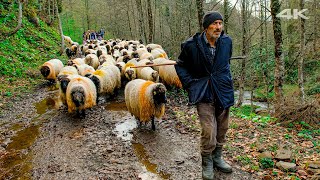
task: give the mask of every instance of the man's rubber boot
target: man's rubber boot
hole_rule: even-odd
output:
[[[212,155],[210,154],[208,155],[202,155],[202,176],[203,180],[213,180],[213,175],[214,177],[213,170],[213,166]]]
[[[213,166],[219,168],[217,169],[225,173],[231,173],[232,171],[232,167],[222,159],[222,147],[216,147],[212,154],[213,164]]]

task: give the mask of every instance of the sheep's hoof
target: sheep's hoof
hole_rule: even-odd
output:
[[[77,114],[77,117],[81,118],[79,119],[84,119],[85,117],[85,110],[78,110],[76,114]]]
[[[155,122],[153,117],[152,122],[152,129],[154,132],[156,128],[155,127]]]
[[[139,119],[138,121],[138,128],[141,128],[142,124],[142,123]]]
[[[81,119],[85,118],[86,114],[85,115],[85,110],[81,110],[80,113],[80,117]]]

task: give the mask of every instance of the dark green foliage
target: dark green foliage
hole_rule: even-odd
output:
[[[261,168],[265,169],[269,168],[273,168],[274,167],[274,163],[272,159],[273,158],[261,158],[259,162]]]

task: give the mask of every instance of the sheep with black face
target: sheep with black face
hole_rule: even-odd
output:
[[[69,114],[70,113],[76,111],[78,116],[79,114],[80,116],[81,117],[85,117],[85,109],[91,108],[96,105],[97,93],[96,87],[94,83],[88,78],[86,77],[79,76],[72,78],[72,79],[68,84],[66,92],[66,97],[68,109]]]
[[[40,71],[43,76],[52,83],[54,83],[56,80],[56,78],[62,68],[64,67],[62,62],[58,59],[52,59],[46,62],[40,67]]]
[[[141,79],[137,79],[129,82],[128,83],[125,88],[125,100],[128,110],[140,123],[144,122],[145,123],[151,121],[152,125],[152,130],[155,130],[155,118],[161,118],[164,114],[165,110],[166,96],[166,89],[164,85],[160,83],[155,83],[151,81],[146,81]]]

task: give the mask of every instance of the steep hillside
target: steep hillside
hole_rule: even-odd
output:
[[[61,59],[64,63],[68,57],[59,55],[60,37],[58,30],[53,25],[52,27],[40,20],[38,27],[28,21],[25,17],[22,22],[23,25],[19,31],[12,36],[6,37],[2,34],[0,39],[0,82],[0,101],[2,101],[0,105],[10,97],[16,97],[21,95],[21,92],[27,92],[40,82],[42,79],[39,68],[44,62],[50,59],[55,58]],[[15,16],[9,14],[0,17],[0,32],[8,32],[10,24],[10,22],[16,24],[17,22],[16,18],[10,16]],[[2,26],[8,24],[8,26]]]

